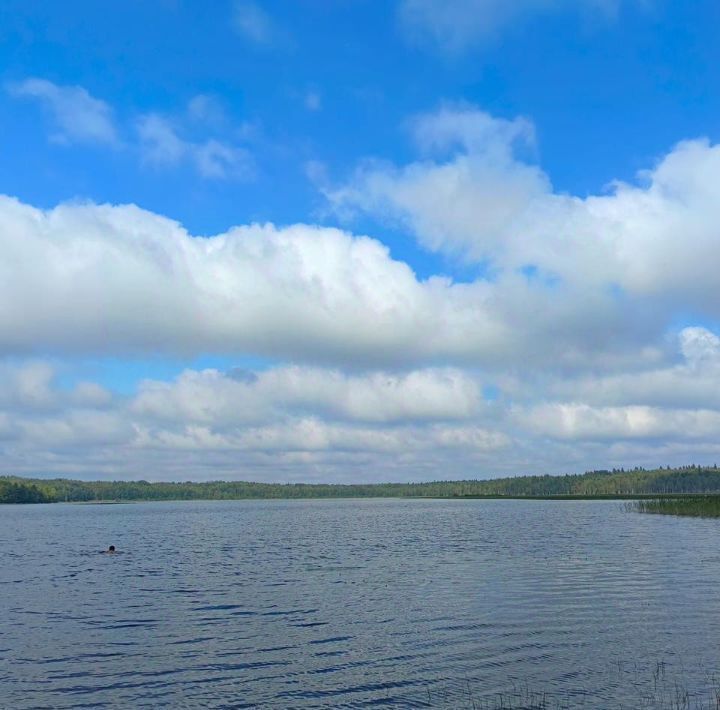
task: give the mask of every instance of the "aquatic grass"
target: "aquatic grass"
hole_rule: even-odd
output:
[[[657,514],[711,518],[720,518],[720,495],[694,495],[686,497],[676,497],[636,500],[627,504],[627,509],[635,512]]]
[[[525,689],[504,692],[482,697],[469,697],[464,700],[457,698],[450,699],[441,695],[429,696],[426,707],[441,708],[466,708],[470,710],[574,710],[585,707],[598,708],[598,699],[589,694],[561,695]],[[703,696],[693,695],[685,688],[678,684],[655,687],[655,690],[621,704],[611,706],[617,710],[720,710],[720,688],[713,689]]]
[[[445,687],[427,688],[427,697],[412,707],[451,708],[466,708],[470,710],[570,710],[607,707],[616,710],[720,710],[720,678],[717,671],[706,670],[703,681],[691,691],[683,682],[685,672],[681,664],[675,667],[663,660],[648,664],[640,664],[636,661],[617,660],[617,678],[613,671],[605,678],[609,684],[617,687],[618,683],[626,689],[627,696],[624,700],[607,702],[598,697],[596,690],[580,686],[573,689],[546,691],[532,688],[527,682],[514,682],[501,692],[478,693],[479,681],[466,679]]]

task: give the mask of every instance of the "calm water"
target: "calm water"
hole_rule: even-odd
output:
[[[474,707],[479,707],[495,693],[530,687],[565,707],[615,708],[662,707],[678,682],[690,692],[691,703],[709,702],[713,676],[720,668],[720,521],[634,515],[615,502],[438,501],[354,500],[350,501],[169,503],[116,505],[0,506],[0,708],[156,707]],[[111,542],[125,553],[113,556],[97,554]]]

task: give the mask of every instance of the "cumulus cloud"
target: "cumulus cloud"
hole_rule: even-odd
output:
[[[90,95],[87,90],[79,86],[61,86],[40,78],[31,78],[12,84],[7,88],[14,97],[33,99],[40,102],[50,113],[56,126],[52,138],[55,142],[68,143],[89,143],[117,145],[119,141],[111,107],[105,102]]]
[[[560,377],[546,374],[534,387],[526,377],[502,376],[502,388],[514,401],[526,404],[544,398],[581,403],[600,408],[638,406],[659,409],[719,409],[718,383],[720,379],[720,340],[713,332],[701,327],[689,327],[681,330],[674,342],[668,343],[667,360],[663,365],[602,375],[596,372],[579,373],[574,377]]]
[[[534,16],[561,11],[588,11],[606,18],[615,15],[622,0],[582,0],[574,2],[567,0],[516,0],[509,2],[502,0],[401,0],[399,7],[399,19],[402,28],[410,38],[420,43],[428,43],[446,52],[456,53],[494,38],[508,26]]]
[[[713,461],[720,453],[716,432],[720,426],[720,338],[713,326],[720,314],[720,286],[714,272],[720,225],[720,148],[703,139],[679,143],[630,183],[618,183],[602,194],[583,197],[557,193],[536,159],[533,126],[527,119],[497,119],[470,106],[446,107],[410,123],[419,157],[409,165],[364,164],[346,185],[327,193],[338,209],[363,211],[400,224],[426,248],[485,263],[484,276],[463,284],[442,276],[421,279],[376,239],[318,225],[243,225],[213,236],[193,236],[175,221],[132,205],[63,204],[44,211],[10,197],[0,197],[0,378],[0,449],[9,471],[133,475],[150,470],[155,478],[228,477],[268,480],[406,480],[621,466]],[[63,388],[52,364],[34,359],[39,351],[58,358],[79,356],[261,356],[278,364],[264,369],[187,370],[171,381],[146,380],[132,395],[118,396],[89,379]],[[169,131],[167,144],[156,140],[157,160],[190,160],[178,132]]]
[[[216,370],[186,371],[173,383],[152,381],[143,383],[133,406],[136,411],[162,419],[218,424],[267,419],[284,411],[321,413],[333,419],[385,423],[466,419],[478,415],[481,406],[482,396],[476,380],[458,369],[428,369],[401,374],[381,372],[351,376],[340,371],[296,366],[286,366],[239,378],[233,373],[224,374]]]
[[[549,287],[512,274],[493,282],[455,283],[441,276],[420,281],[406,263],[392,259],[383,243],[334,229],[303,225],[280,228],[270,225],[247,225],[210,238],[191,237],[177,222],[132,206],[66,204],[45,212],[6,197],[0,199],[0,241],[5,257],[0,264],[0,353],[36,352],[137,354],[159,352],[168,354],[247,353],[297,361],[330,363],[347,368],[377,365],[409,366],[419,363],[451,363],[496,368],[521,364],[531,355],[536,366],[613,368],[629,356],[637,358],[637,345],[661,337],[667,323],[662,316],[649,317],[642,309],[633,309],[610,292]],[[649,346],[642,357],[651,360],[659,354]]]
[[[339,211],[358,210],[379,214],[395,221],[415,234],[423,245],[432,250],[460,254],[474,260],[482,260],[502,248],[518,219],[535,200],[542,199],[550,190],[549,178],[537,167],[516,158],[516,148],[531,148],[534,143],[534,131],[531,123],[523,119],[509,121],[495,118],[472,107],[446,107],[435,113],[420,116],[412,123],[413,137],[424,158],[420,161],[402,167],[372,162],[362,165],[347,185],[327,192],[330,201]]]
[[[4,364],[0,366],[0,401],[4,406],[22,410],[33,409],[45,409],[54,406],[56,397],[51,390],[51,383],[54,376],[54,370],[50,365],[44,362],[31,360],[23,363],[21,366]]]
[[[584,440],[661,439],[665,441],[672,439],[708,439],[713,437],[720,427],[720,412],[704,410],[690,410],[682,411],[642,406],[610,407],[597,408],[586,404],[562,403],[538,406],[518,414],[518,419],[535,432],[557,438]]]
[[[526,379],[525,397],[483,401],[480,377],[463,370],[426,368],[401,373],[378,371],[348,375],[337,370],[283,365],[255,372],[185,371],[171,381],[145,380],[131,396],[114,395],[90,381],[61,388],[56,368],[40,360],[4,366],[0,374],[0,447],[6,467],[17,473],[51,472],[87,476],[128,476],[154,479],[223,477],[262,480],[421,480],[549,471],[561,472],[606,465],[681,463],[688,460],[712,462],[720,451],[715,435],[720,425],[720,400],[693,408],[679,404],[598,404],[578,390],[574,398]],[[677,341],[681,350],[689,335],[713,339],[714,333],[682,333]],[[697,367],[691,356],[683,355],[683,362],[673,367]],[[703,360],[702,368],[717,367]]]
[[[441,450],[461,461],[489,455],[508,446],[508,436],[483,424],[477,384],[456,370],[422,370],[400,375],[387,373],[347,376],[333,370],[280,367],[240,379],[214,370],[187,371],[171,382],[145,381],[133,397],[113,396],[97,385],[85,381],[66,391],[58,385],[56,369],[43,361],[5,367],[0,374],[0,443],[4,458],[29,473],[41,461],[63,471],[75,456],[76,472],[97,473],[98,462],[121,469],[130,462],[157,461],[150,478],[171,477],[177,457],[208,455],[207,464],[199,460],[185,473],[198,477],[213,475],[213,461],[235,459],[235,476],[262,473],[262,479],[283,480],[289,474],[305,478],[317,464],[339,476],[348,458],[372,462],[378,471],[362,474],[365,479],[408,468]],[[284,469],[274,471],[279,461]]]
[[[548,177],[517,144],[533,134],[524,120],[498,120],[472,107],[457,107],[422,116],[414,129],[420,146],[445,147],[446,154],[402,166],[372,165],[361,167],[349,183],[326,194],[339,211],[360,210],[393,220],[414,234],[426,248],[458,255],[472,261],[484,260],[501,272],[528,273],[551,282],[580,286],[585,293],[606,288],[631,296],[635,304],[642,299],[657,299],[653,305],[667,310],[682,304],[716,318],[720,312],[720,294],[714,272],[714,256],[718,247],[720,215],[720,147],[703,139],[680,142],[651,168],[641,172],[635,184],[616,182],[607,193],[583,198],[554,192]]]

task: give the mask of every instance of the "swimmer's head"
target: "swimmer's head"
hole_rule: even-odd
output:
[[[108,552],[115,552],[115,547],[114,545],[110,545],[108,549]]]

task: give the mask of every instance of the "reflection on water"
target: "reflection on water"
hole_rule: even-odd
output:
[[[145,707],[471,707],[496,694],[524,688],[549,694],[565,707],[652,707],[659,683],[672,689],[679,680],[694,698],[709,698],[720,655],[720,522],[631,514],[616,502],[352,500],[173,503],[117,505],[0,506],[0,707]],[[98,554],[112,543],[124,554]]]

